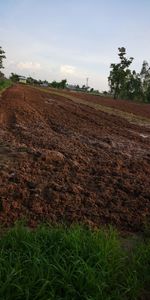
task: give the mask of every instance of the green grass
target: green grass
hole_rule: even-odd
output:
[[[11,80],[7,79],[2,79],[4,80],[0,80],[0,93],[4,90],[11,86],[12,84]]]
[[[59,300],[63,299],[72,300],[85,300],[123,300],[142,299],[138,297],[146,292],[150,278],[150,240],[145,244],[138,243],[130,252],[126,252],[122,246],[119,238],[117,234],[114,230],[110,229],[107,232],[103,230],[97,231],[93,231],[78,226],[69,228],[61,227],[40,227],[32,231],[20,225],[17,225],[0,236],[0,299],[22,300]]]

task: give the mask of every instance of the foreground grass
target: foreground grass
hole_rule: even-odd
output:
[[[19,299],[30,300],[66,299],[70,300],[75,299],[100,300],[147,299],[138,297],[145,293],[146,286],[148,287],[150,272],[149,268],[150,262],[150,241],[145,244],[138,243],[129,254],[124,250],[119,239],[116,232],[111,229],[108,231],[98,231],[94,232],[81,227],[63,228],[40,227],[34,231],[32,231],[22,226],[18,225],[1,235],[0,240],[0,299],[6,300],[8,299],[15,300]]]
[[[2,79],[4,80],[0,80],[0,93],[12,85],[12,84],[11,80],[7,79]]]

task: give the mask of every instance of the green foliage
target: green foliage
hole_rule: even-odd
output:
[[[128,60],[125,56],[126,54],[126,49],[123,47],[119,48],[118,47],[119,53],[118,55],[120,59],[120,63],[116,64],[111,64],[110,68],[113,69],[110,71],[110,75],[108,78],[109,85],[111,90],[111,92],[114,96],[115,99],[119,97],[122,90],[124,89],[126,82],[129,78],[131,74],[131,72],[128,67],[129,67],[133,60],[133,59],[131,56]]]
[[[12,84],[11,80],[5,79],[6,78],[0,80],[0,91],[2,91],[11,86]]]
[[[133,100],[135,99],[137,100],[141,100],[143,97],[142,83],[141,80],[140,75],[134,71],[132,73],[130,70],[130,74],[128,78],[127,77],[122,88],[119,95],[122,98]]]
[[[141,77],[141,79],[143,91],[144,100],[147,102],[150,102],[150,68],[148,64],[148,62],[144,61],[143,62],[140,75]]]
[[[150,103],[150,83],[147,87],[145,94],[145,101],[149,103]]]
[[[11,81],[15,83],[19,82],[19,78],[20,76],[19,75],[15,73],[11,73],[10,77],[9,77]]]
[[[59,82],[55,81],[52,82],[48,85],[51,87],[55,88],[62,89],[66,88],[67,82],[66,78],[65,80],[64,78],[63,80]]]
[[[7,58],[6,57],[5,54],[5,51],[3,50],[1,46],[0,47],[0,69],[4,68],[3,65],[3,59]]]
[[[112,95],[113,95],[115,99],[120,97],[121,98],[125,99],[138,100],[148,102],[150,102],[150,68],[147,62],[145,60],[143,63],[142,68],[140,73],[136,73],[136,71],[131,71],[129,68],[133,60],[131,56],[128,60],[125,56],[126,54],[126,50],[123,46],[122,48],[117,48],[119,49],[119,53],[120,63],[116,64],[111,64],[110,68],[111,68],[110,74],[108,78],[108,82],[110,87],[110,91]]]
[[[5,59],[6,58],[5,53],[5,52],[2,48],[1,46],[0,49],[0,80],[3,80],[4,79],[4,75],[1,71],[1,69],[5,68],[3,66],[3,59]]]
[[[81,87],[82,91],[87,92],[89,88],[90,87],[85,86],[87,85],[82,85],[82,89]]]
[[[40,227],[33,231],[18,225],[0,236],[0,299],[10,300],[29,300],[33,299],[42,300],[64,299],[71,300],[97,300],[101,299],[106,300],[116,300],[127,299],[134,300],[139,299],[139,295],[148,284],[149,280],[150,246],[150,242],[144,245],[140,244],[130,252],[130,256],[123,248],[119,240],[117,233],[110,229],[106,232],[101,230],[97,231],[93,231],[78,226],[69,228],[59,227],[55,228],[47,227]]]
[[[41,85],[43,82],[40,80],[35,79],[31,77],[27,77],[27,83],[33,85]]]
[[[33,77],[28,77],[27,79],[27,83],[30,84],[34,84],[35,83],[35,79],[31,78]]]
[[[11,86],[12,83],[11,80],[6,79],[3,73],[0,71],[0,92],[4,90],[10,86]],[[1,46],[0,49],[0,69],[4,68],[3,65],[3,59],[4,59],[6,58],[5,53],[5,52],[2,48]]]

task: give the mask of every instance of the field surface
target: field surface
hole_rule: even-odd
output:
[[[87,94],[80,92],[81,93],[75,92],[68,92],[65,94],[70,94],[80,98],[87,101],[97,104],[105,105],[106,107],[110,107],[116,109],[126,112],[131,113],[138,116],[150,118],[150,104],[137,103],[125,100],[115,100],[111,98],[97,96],[95,95]]]
[[[145,105],[93,96],[75,93],[58,93],[51,90],[40,90],[25,86],[14,86],[3,92],[0,98],[0,224],[7,226],[13,224],[16,220],[25,218],[31,226],[44,221],[55,223],[82,223],[94,227],[99,227],[103,225],[112,224],[120,230],[135,232],[141,231],[144,225],[150,218],[150,105]]]

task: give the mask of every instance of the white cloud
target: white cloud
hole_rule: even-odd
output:
[[[69,84],[78,84],[82,86],[84,84],[86,84],[86,79],[88,76],[89,80],[89,86],[100,90],[100,91],[104,90],[108,90],[107,76],[104,74],[105,75],[100,75],[99,72],[95,72],[88,69],[80,68],[74,67],[76,66],[66,65],[61,65],[60,70],[60,77],[62,80],[62,76],[66,76],[66,78]],[[59,75],[56,71],[56,77],[57,79]]]
[[[75,74],[76,68],[74,66],[68,65],[61,65],[60,70],[61,73],[64,74]]]
[[[33,62],[21,62],[17,64],[17,68],[21,70],[25,70],[23,69],[30,70],[39,70],[41,67],[40,63],[36,62],[35,63]]]
[[[14,60],[10,60],[9,65],[14,65],[15,63],[15,61]]]

